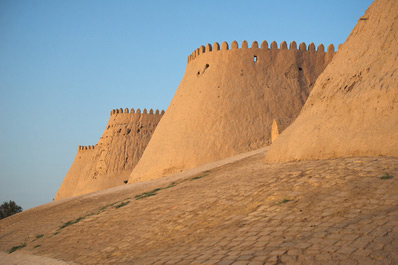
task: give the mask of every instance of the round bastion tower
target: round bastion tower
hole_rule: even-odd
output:
[[[330,45],[326,53],[322,44],[317,47],[312,43],[307,47],[303,42],[299,46],[293,41],[288,48],[286,41],[279,45],[273,41],[270,46],[264,40],[260,46],[255,40],[250,47],[247,42],[243,41],[241,48],[235,40],[230,46],[226,43],[202,46],[189,55],[185,74],[165,114],[159,123],[143,155],[131,174],[128,182],[134,182],[157,178],[175,173],[207,163],[266,146],[271,143],[271,130],[273,119],[277,121],[279,130],[283,131],[298,115],[318,77],[335,55],[334,46]]]
[[[110,112],[110,118],[102,136],[95,146],[79,146],[78,151],[72,165],[64,179],[55,197],[55,200],[88,193],[122,185],[127,181],[131,172],[141,157],[160,119],[162,118],[164,111],[143,110],[142,113],[140,109],[134,110],[135,109],[115,109]]]

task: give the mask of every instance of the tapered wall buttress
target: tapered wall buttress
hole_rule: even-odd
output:
[[[329,45],[325,54],[323,45],[319,45],[318,49],[315,53],[315,45],[310,44],[308,50],[309,57],[318,58],[328,61],[333,57],[332,61],[317,79],[311,92],[297,119],[292,123],[286,131],[279,136],[267,152],[266,161],[271,162],[282,162],[308,160],[333,159],[345,157],[361,157],[398,156],[398,47],[397,43],[398,29],[398,0],[376,0],[366,11],[348,37],[341,48],[339,44],[336,56],[334,44]]]

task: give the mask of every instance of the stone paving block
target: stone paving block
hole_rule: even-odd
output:
[[[247,261],[251,260],[254,256],[255,255],[244,255],[237,257],[236,260],[239,261]]]
[[[224,259],[222,260],[216,264],[219,265],[230,265],[234,263],[235,261],[234,259],[230,260],[232,259]]]
[[[341,265],[357,265],[358,263],[357,261],[353,260],[343,260],[338,263]]]
[[[255,261],[251,261],[247,264],[250,265],[263,265],[264,263],[265,262]]]
[[[321,250],[324,251],[328,253],[333,253],[340,249],[341,247],[333,245],[327,245]]]
[[[387,235],[388,233],[389,232],[383,229],[381,229],[379,228],[374,230],[368,234],[369,236],[378,237],[383,237]]]
[[[284,241],[280,239],[274,239],[270,241],[266,246],[269,248],[279,248]]]
[[[285,263],[286,264],[297,264],[297,256],[293,256],[285,254],[280,257],[281,262]]]
[[[370,249],[374,251],[382,250],[384,248],[384,244],[380,243],[373,242],[369,243],[366,247],[366,249]]]
[[[357,248],[347,247],[343,247],[345,248],[339,248],[341,249],[337,250],[337,253],[348,254],[348,255],[353,253],[353,252],[357,250]]]
[[[235,261],[235,262],[231,264],[233,265],[247,265],[249,262],[249,260],[241,260],[237,261]]]
[[[302,250],[306,249],[311,246],[313,245],[310,243],[302,242],[297,244],[296,243],[295,248],[302,249]]]
[[[254,241],[244,241],[243,243],[242,241],[239,245],[239,247],[243,248],[246,247],[254,245],[256,242]]]

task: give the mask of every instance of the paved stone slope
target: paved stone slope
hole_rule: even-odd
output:
[[[263,162],[264,151],[248,157],[192,176],[187,175],[122,186],[109,190],[59,201],[32,209],[0,221],[0,251],[6,251],[25,242],[23,252],[83,264],[397,264],[398,257],[398,158],[384,157],[357,157],[326,160],[293,162],[282,164],[267,164]]]
[[[20,252],[14,252],[10,254],[6,253],[0,252],[0,264],[9,265],[76,265],[75,263],[62,261],[46,257],[27,254],[22,251],[18,251]]]

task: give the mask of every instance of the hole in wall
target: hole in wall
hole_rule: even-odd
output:
[[[255,54],[253,60],[255,62],[257,62],[257,56]]]
[[[205,67],[205,69],[209,68],[209,64],[206,64]]]
[[[304,70],[300,67],[297,69],[300,71]]]

